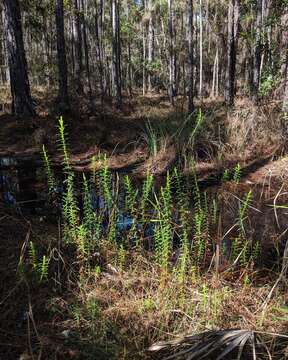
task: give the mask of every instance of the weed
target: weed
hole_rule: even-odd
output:
[[[63,195],[63,209],[64,229],[65,239],[67,243],[74,241],[77,233],[78,219],[78,207],[76,201],[74,190],[74,174],[70,173],[67,177],[65,181],[66,189]]]
[[[225,169],[224,173],[223,171],[222,181],[225,182],[229,181],[230,179],[230,174],[229,169]]]
[[[146,209],[149,198],[150,195],[153,189],[154,178],[153,175],[152,175],[148,173],[143,183],[141,200],[140,201],[140,206],[142,222],[143,224],[146,220]]]
[[[58,121],[59,138],[60,144],[60,148],[62,152],[64,160],[64,167],[65,171],[70,172],[71,170],[70,160],[70,156],[66,140],[66,134],[64,121],[62,116],[61,116]]]
[[[158,199],[155,194],[156,201],[157,219],[158,223],[157,228],[155,234],[155,243],[156,257],[161,268],[166,272],[168,268],[168,263],[170,255],[172,243],[172,227],[171,223],[172,217],[172,208],[171,185],[171,178],[168,172],[166,178],[166,183],[165,187],[161,187],[160,192],[160,198]]]
[[[197,113],[195,125],[193,130],[189,137],[188,144],[194,147],[196,137],[199,133],[201,130],[202,126],[204,122],[204,117],[201,109],[199,109],[198,113]]]
[[[48,280],[48,275],[49,261],[46,255],[44,255],[39,259],[37,251],[33,242],[31,240],[29,243],[29,247],[28,252],[30,263],[32,267],[33,274],[35,275],[37,280],[41,283],[47,280]]]
[[[51,195],[54,190],[55,186],[55,177],[52,169],[51,164],[49,157],[49,156],[46,150],[45,145],[43,145],[42,150],[45,167],[49,192]]]
[[[103,160],[103,165],[99,173],[99,186],[103,196],[107,209],[111,209],[113,204],[113,199],[111,187],[112,180],[110,172],[108,167],[108,163],[107,158],[105,153]]]
[[[239,214],[239,222],[241,231],[243,235],[245,235],[245,231],[244,222],[245,221],[248,208],[252,200],[252,190],[249,190],[249,191],[246,195],[242,204],[240,207]]]
[[[47,255],[43,255],[41,261],[39,263],[37,271],[38,270],[39,279],[40,283],[47,280],[48,278],[48,273],[49,261],[46,256]]]
[[[241,167],[239,163],[235,166],[234,170],[233,179],[234,182],[239,183],[241,179]]]
[[[123,271],[125,267],[126,257],[126,251],[122,242],[119,247],[118,253],[117,256],[118,257],[117,262],[118,268],[122,271]]]
[[[143,300],[143,312],[146,313],[144,312],[149,312],[153,311],[156,307],[156,305],[153,299],[149,297],[148,297]]]

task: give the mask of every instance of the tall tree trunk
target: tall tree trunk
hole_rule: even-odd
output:
[[[132,95],[133,90],[132,81],[132,75],[131,56],[131,36],[129,32],[127,39],[127,67],[126,80],[129,97],[133,96]],[[125,10],[126,20],[129,25],[131,21],[130,18],[130,6],[129,1],[126,0],[125,3],[125,7],[124,5]]]
[[[232,106],[234,105],[235,87],[235,81],[236,61],[237,49],[239,26],[239,14],[240,16],[239,7],[239,0],[230,0],[229,4],[228,17],[228,29],[227,52],[227,58],[226,79],[226,83],[225,100],[227,105]]]
[[[128,80],[128,86],[129,96],[131,97],[133,94],[133,78],[132,74],[131,57],[131,45],[130,40],[127,46],[128,64],[127,72]]]
[[[217,87],[217,80],[218,72],[217,74],[218,66],[218,46],[216,43],[216,52],[214,60],[213,68],[213,72],[212,85],[210,96],[211,98],[215,98],[216,97]]]
[[[147,82],[146,84],[147,79],[146,62],[146,56],[147,58],[146,51],[146,26],[143,22],[142,24],[142,91],[143,95],[145,95],[147,90]],[[144,12],[145,14],[147,10],[146,1],[144,1]]]
[[[284,92],[282,110],[285,115],[288,115],[288,7],[285,6],[285,10],[281,20],[282,30],[282,47],[283,57],[282,61],[283,61],[281,69],[283,71],[284,85]]]
[[[285,76],[284,87],[284,94],[283,99],[282,112],[286,115],[288,115],[288,57],[287,59],[286,72]]]
[[[200,99],[202,99],[203,83],[203,19],[202,4],[202,0],[199,0],[199,95]]]
[[[147,80],[148,84],[148,91],[151,92],[152,90],[152,83],[151,68],[153,60],[154,54],[154,34],[153,23],[152,4],[152,0],[149,0],[148,7],[149,14],[148,33],[148,66],[149,64],[148,76]]]
[[[281,34],[282,32],[281,41],[281,50],[280,54],[281,58],[281,76],[284,80],[287,72],[288,58],[288,5],[287,8],[285,6],[283,14],[281,18]]]
[[[256,19],[255,26],[256,32],[255,45],[253,50],[252,59],[252,72],[251,93],[251,97],[253,101],[256,105],[259,99],[259,93],[258,95],[260,80],[261,55],[261,51],[262,43],[261,38],[262,20],[261,22],[262,16],[262,0],[257,0],[256,7]]]
[[[67,72],[66,47],[65,47],[64,24],[64,17],[63,0],[56,0],[55,14],[56,20],[57,45],[58,68],[59,78],[59,83],[58,96],[61,106],[64,110],[69,108],[69,101],[68,90],[67,77],[68,79]]]
[[[73,28],[74,32],[75,49],[76,57],[75,67],[76,77],[76,86],[77,92],[81,94],[84,91],[83,86],[83,62],[82,41],[82,23],[80,13],[80,4],[79,0],[74,0],[74,14],[73,18],[74,24]]]
[[[0,85],[3,85],[7,83],[6,76],[5,66],[6,62],[5,55],[4,34],[4,20],[3,9],[0,3]]]
[[[75,62],[75,45],[74,32],[75,34],[74,27],[74,20],[72,15],[72,19],[70,16],[69,19],[69,27],[70,37],[69,39],[71,59],[72,70],[72,74],[73,80],[75,77],[75,67],[76,69]]]
[[[105,94],[104,75],[104,67],[103,46],[102,41],[103,23],[102,18],[103,20],[103,0],[100,0],[99,6],[98,7],[97,0],[95,0],[95,31],[96,51],[96,56],[99,79],[101,94],[101,102],[103,106],[103,103]]]
[[[84,46],[85,64],[87,77],[88,83],[88,89],[90,100],[92,96],[92,90],[90,72],[89,53],[88,43],[87,34],[87,28],[86,24],[87,18],[86,20],[87,15],[86,6],[85,8],[84,0],[81,0],[82,12],[81,18],[81,22],[83,25],[83,40]]]
[[[35,113],[31,96],[27,68],[27,64],[24,46],[22,29],[20,8],[18,0],[4,0],[5,18],[5,36],[7,44],[8,57],[10,76],[10,81],[12,100],[12,112],[17,115],[34,115]]]
[[[118,0],[111,0],[112,26],[112,71],[113,91],[116,98],[116,103],[118,108],[121,108],[122,104],[121,81],[121,64],[120,59],[121,55],[120,38],[120,34],[119,11],[119,7]]]
[[[193,0],[187,0],[187,8],[188,16],[187,27],[188,49],[188,114],[192,114],[194,110],[193,94],[194,86],[193,87],[194,81],[194,76],[193,55]]]
[[[175,37],[174,16],[174,0],[168,0],[168,19],[169,41],[169,95],[171,103],[174,104],[174,98],[176,95],[176,64],[175,43]]]

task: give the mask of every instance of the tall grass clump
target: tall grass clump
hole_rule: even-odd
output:
[[[250,259],[249,252],[252,257],[253,253],[252,249],[249,249],[249,242],[246,236],[245,226],[245,222],[247,218],[247,212],[250,205],[253,197],[252,190],[248,191],[243,200],[240,204],[239,209],[239,216],[238,220],[239,224],[239,231],[238,235],[234,240],[232,244],[232,258],[235,262],[239,261],[240,265],[246,267]],[[253,254],[256,255],[256,252]]]
[[[158,151],[158,136],[157,132],[153,127],[150,121],[147,122],[145,129],[145,134],[144,136],[145,140],[147,143],[150,155],[152,156],[156,156]]]
[[[194,127],[190,135],[189,134],[188,144],[193,148],[195,144],[195,140],[200,131],[201,131],[205,118],[203,114],[202,109],[199,109],[196,116],[195,123]]]

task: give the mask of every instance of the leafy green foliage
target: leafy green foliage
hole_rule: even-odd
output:
[[[60,148],[62,152],[64,160],[64,165],[66,173],[71,171],[70,160],[70,156],[68,148],[66,141],[66,133],[64,121],[62,116],[61,116],[58,121],[58,127],[59,133],[58,131],[59,136]]]
[[[275,89],[279,82],[279,81],[278,77],[273,75],[270,71],[268,71],[262,75],[259,88],[259,94],[264,97],[268,95]]]
[[[172,245],[172,241],[173,231],[171,221],[172,223],[172,208],[171,185],[171,180],[169,172],[166,177],[166,183],[165,187],[161,187],[160,192],[160,196],[159,200],[155,195],[156,200],[157,222],[158,222],[157,227],[155,234],[155,243],[156,257],[159,264],[161,268],[167,272],[169,259],[171,253]]]
[[[233,178],[233,182],[234,181],[237,183],[239,183],[241,179],[241,167],[239,163],[235,166],[234,171]]]
[[[110,172],[108,167],[108,163],[106,155],[104,155],[103,161],[103,165],[99,173],[99,186],[101,191],[104,198],[105,203],[108,209],[112,209],[111,208],[113,204],[113,199],[112,195],[111,186],[112,181]]]
[[[154,178],[153,175],[152,175],[148,173],[145,180],[144,180],[142,188],[142,194],[140,202],[140,207],[142,219],[143,224],[145,221],[145,214],[147,205],[149,198],[150,195],[153,189]]]
[[[45,145],[43,145],[42,149],[44,162],[45,166],[46,173],[48,186],[49,192],[52,193],[55,187],[55,177],[53,171],[51,167],[51,163],[49,157],[49,156],[46,150]]]
[[[36,277],[37,281],[41,283],[48,280],[49,261],[46,255],[43,255],[39,260],[39,257],[36,249],[34,244],[31,240],[29,243],[29,247],[28,252],[30,264],[31,264],[33,273]]]

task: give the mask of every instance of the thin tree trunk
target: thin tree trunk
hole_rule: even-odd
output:
[[[129,32],[127,39],[127,66],[126,81],[129,97],[133,96],[132,95],[132,75],[131,56],[131,36]],[[128,23],[130,23],[130,5],[128,1],[126,0],[125,3],[124,7],[125,9],[125,14],[127,22]]]
[[[16,115],[35,115],[35,112],[31,96],[27,68],[26,56],[24,46],[22,29],[20,8],[18,0],[4,0],[5,18],[5,36],[7,44],[10,77],[10,81],[12,100],[12,112]]]
[[[256,19],[255,26],[256,32],[255,45],[253,50],[252,65],[252,74],[251,93],[251,97],[253,101],[256,105],[259,99],[259,93],[258,95],[260,81],[260,77],[261,55],[261,46],[262,48],[261,39],[261,33],[262,25],[261,21],[262,17],[262,0],[257,0],[256,7]]]
[[[194,110],[194,104],[193,100],[194,92],[194,71],[193,50],[193,0],[187,0],[187,8],[188,16],[187,27],[188,49],[188,69],[187,73],[188,77],[188,114],[192,114]]]
[[[72,75],[74,79],[75,77],[75,67],[76,69],[75,62],[75,42],[74,33],[75,35],[74,26],[74,22],[73,17],[69,19],[69,24],[71,37],[70,41],[71,49],[71,57],[72,71]]]
[[[176,65],[175,44],[175,38],[174,17],[174,0],[168,0],[168,19],[169,41],[169,93],[170,101],[174,106],[174,98],[176,95]]]
[[[112,0],[111,7],[112,7],[111,11],[112,15],[112,67],[113,87],[113,91],[116,98],[116,103],[118,108],[121,108],[122,104],[121,83],[121,66],[120,59],[121,55],[120,40],[120,34],[119,11],[119,7],[118,0]]]
[[[227,105],[232,106],[234,105],[235,87],[235,78],[236,64],[237,46],[238,40],[239,18],[240,13],[239,10],[239,0],[230,0],[228,14],[228,37],[227,46],[228,44],[227,53],[227,58],[226,79],[226,83],[225,100]]]
[[[284,14],[281,18],[281,31],[282,35],[281,40],[281,75],[284,80],[287,73],[288,57],[288,7],[284,10]]]
[[[142,91],[143,95],[145,95],[147,91],[147,87],[146,80],[147,76],[146,71],[146,31],[145,26],[146,25],[142,24],[142,58],[143,56],[142,65]]]
[[[282,110],[283,112],[287,117],[288,113],[288,7],[285,7],[285,11],[283,16],[281,20],[282,30],[282,34],[283,54],[283,62],[282,69],[284,77],[284,92]]]
[[[56,19],[57,46],[58,67],[59,79],[59,83],[58,96],[62,109],[65,110],[69,108],[68,84],[67,83],[67,69],[66,50],[65,46],[64,25],[64,17],[63,0],[57,0],[56,3],[55,13]]]
[[[199,50],[199,38],[198,23],[197,16],[193,16],[193,20],[194,28],[193,26],[194,32],[194,55],[195,53],[194,59],[196,60],[194,68],[194,98],[199,92],[198,82],[199,80],[199,60],[198,62],[199,56],[198,58]]]
[[[79,0],[74,0],[74,17],[73,15],[74,27],[73,25],[74,33],[75,48],[76,58],[75,66],[76,78],[76,88],[77,92],[81,94],[84,90],[83,85],[83,62],[82,41],[82,28],[80,12],[80,5]]]
[[[103,0],[100,0],[99,6],[98,8],[97,0],[95,0],[95,25],[96,57],[98,71],[101,95],[101,103],[103,107],[103,104],[105,93],[104,79],[104,75],[103,50],[102,40],[103,22],[103,15],[102,17],[103,9]]]
[[[216,96],[216,92],[218,95],[218,88],[217,90],[218,82],[218,52],[219,54],[218,48],[218,44],[216,44],[216,52],[214,60],[213,69],[213,74],[212,87],[210,95],[211,98],[215,98]]]
[[[129,96],[131,97],[133,94],[132,74],[131,59],[131,46],[130,41],[127,46],[128,64],[128,70],[127,68],[128,74],[128,86]]]
[[[203,79],[203,21],[202,16],[203,18],[202,7],[202,0],[199,0],[199,95],[200,99],[202,99]]]
[[[83,30],[83,42],[84,46],[85,64],[86,69],[88,84],[88,88],[89,96],[91,99],[92,95],[92,90],[91,81],[90,70],[89,55],[89,51],[87,37],[87,28],[86,24],[87,18],[86,20],[87,15],[86,6],[85,8],[84,0],[81,0],[81,4],[83,13],[81,17],[82,18]]]
[[[148,66],[149,64],[147,83],[148,81],[148,91],[151,92],[152,90],[152,83],[151,68],[153,60],[154,54],[154,34],[153,23],[152,4],[152,0],[149,0],[148,7],[149,15],[148,34]]]
[[[216,69],[215,80],[215,98],[218,98],[219,94],[219,50],[218,41],[217,39],[217,43],[216,47],[217,45],[216,56],[216,67],[215,71]]]
[[[282,110],[285,115],[288,115],[288,61],[287,59],[286,72],[284,84],[284,92],[283,101]]]
[[[0,6],[0,85],[5,85],[7,80],[6,79],[5,62],[6,64],[5,58],[5,54],[4,35],[4,14],[1,4]]]

